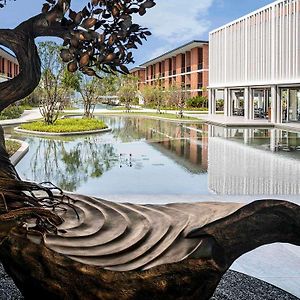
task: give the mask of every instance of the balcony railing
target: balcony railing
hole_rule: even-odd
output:
[[[186,67],[186,72],[191,72],[191,66],[187,66],[189,67]]]
[[[176,75],[176,70],[173,70],[172,74],[175,75]]]
[[[182,67],[181,69],[181,73],[185,73],[185,67]]]

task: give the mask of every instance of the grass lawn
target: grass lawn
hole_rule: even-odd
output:
[[[5,141],[6,149],[10,157],[21,147],[21,143],[18,142],[13,140],[7,140]]]
[[[184,107],[184,111],[190,111],[203,112],[205,112],[203,113],[208,112],[208,109],[204,108],[187,107]],[[162,106],[161,109],[162,110],[177,111],[179,110],[178,107],[166,107]],[[156,109],[156,107],[150,106],[143,106],[143,108]]]
[[[192,115],[195,114],[208,114],[208,111],[188,111],[184,113]],[[223,110],[222,112],[218,111],[215,113],[219,115],[222,114],[224,114]]]
[[[57,133],[64,133],[75,132],[90,131],[104,129],[108,127],[103,121],[96,119],[71,119],[62,119],[58,120],[52,125],[48,125],[42,121],[38,121],[31,123],[22,124],[19,128],[32,131],[42,132]]]
[[[125,111],[126,109],[126,107],[124,106],[119,106],[115,107],[109,109],[111,110],[118,111]],[[142,108],[130,108],[133,110],[142,110]]]
[[[128,112],[130,113],[124,112],[120,112],[112,113],[114,112],[109,112],[107,113],[101,113],[101,115],[105,115],[114,114],[129,116],[145,116],[161,118],[179,121],[201,121],[201,119],[192,117],[184,116],[183,118],[179,118],[176,114],[166,113],[161,113],[143,112]]]

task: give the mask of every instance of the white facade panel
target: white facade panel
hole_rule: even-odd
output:
[[[222,27],[210,33],[210,87],[215,88],[280,84],[289,84],[300,83],[300,62],[299,58],[300,52],[300,33],[299,29],[300,15],[300,0],[281,0],[273,3],[255,12]]]

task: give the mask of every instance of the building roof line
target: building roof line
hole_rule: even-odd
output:
[[[278,4],[282,2],[284,2],[287,0],[277,0],[275,1],[249,13],[238,18],[219,27],[209,32],[209,36],[210,35],[228,27],[235,24],[252,16],[265,10],[277,5]]]
[[[128,71],[131,73],[134,72],[141,70],[144,70],[145,68],[146,67],[135,66],[137,67],[134,67]]]
[[[2,50],[4,52],[8,55],[15,59],[16,59],[16,56],[12,53],[11,53],[4,48],[0,46],[0,52]]]
[[[158,60],[163,57],[172,54],[172,53],[177,51],[194,43],[204,44],[208,44],[209,43],[208,41],[200,40],[193,40],[189,42],[176,48],[162,54],[157,57],[145,62],[140,65],[140,67],[144,67],[146,65],[151,64],[151,62]]]

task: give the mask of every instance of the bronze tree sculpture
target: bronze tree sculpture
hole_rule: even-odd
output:
[[[118,299],[122,300],[161,299],[209,299],[223,275],[235,259],[241,255],[261,245],[276,242],[286,242],[300,245],[300,206],[288,202],[268,200],[254,202],[248,205],[225,203],[172,204],[163,206],[124,204],[118,204],[90,197],[66,193],[48,183],[40,184],[22,181],[11,164],[5,149],[4,136],[2,131],[0,142],[0,258],[5,267],[27,299]],[[71,0],[49,0],[44,4],[42,13],[24,22],[12,30],[0,29],[0,44],[9,48],[17,55],[21,72],[16,78],[0,84],[0,110],[25,97],[37,86],[40,78],[40,62],[34,41],[38,36],[54,36],[63,38],[65,47],[60,54],[71,72],[78,70],[88,75],[97,76],[97,70],[104,72],[127,72],[125,65],[133,60],[131,50],[151,33],[132,22],[132,14],[138,13],[142,15],[155,4],[152,0],[92,0],[80,13],[70,9]],[[0,0],[1,5],[7,4],[5,0]]]

